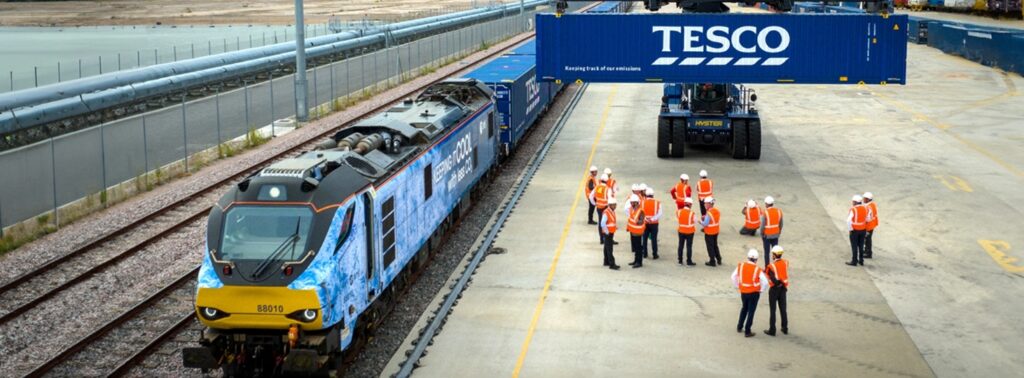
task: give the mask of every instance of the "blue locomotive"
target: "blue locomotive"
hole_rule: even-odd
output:
[[[272,164],[240,182],[221,198],[209,215],[206,248],[198,278],[194,310],[204,327],[199,347],[186,348],[182,353],[185,367],[223,370],[226,376],[328,374],[342,366],[343,352],[364,341],[396,293],[425,262],[451,224],[467,206],[475,186],[519,141],[562,87],[538,88],[534,76],[535,57],[515,54],[516,65],[499,58],[460,79],[447,80],[431,86],[418,96],[341,131],[311,152]],[[517,120],[513,134],[508,120]]]

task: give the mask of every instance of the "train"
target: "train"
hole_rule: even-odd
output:
[[[919,11],[922,10],[929,10],[962,13],[971,13],[988,15],[994,17],[999,17],[1020,18],[1024,17],[1021,0],[897,0],[895,4],[897,8],[906,8]]]
[[[183,349],[183,365],[190,368],[221,369],[225,376],[332,375],[344,367],[344,353],[362,344],[399,292],[424,265],[447,231],[470,204],[479,184],[519,146],[523,138],[564,88],[561,84],[537,82],[535,48],[528,42],[456,79],[448,79],[429,86],[421,94],[337,132],[327,141],[298,156],[273,163],[239,182],[220,198],[209,214],[205,249],[197,281],[194,310],[204,328],[196,346]]]

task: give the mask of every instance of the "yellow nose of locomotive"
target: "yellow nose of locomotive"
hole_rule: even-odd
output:
[[[216,329],[288,329],[290,325],[297,324],[305,331],[322,329],[323,313],[315,290],[293,290],[286,287],[261,286],[224,286],[220,288],[200,288],[197,294],[195,304],[198,317],[205,326]]]

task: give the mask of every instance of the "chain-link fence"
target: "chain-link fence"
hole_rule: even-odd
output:
[[[216,95],[165,107],[155,111],[118,120],[0,153],[0,172],[4,173],[0,185],[0,227],[5,227],[57,209],[66,204],[81,199],[223,143],[295,114],[294,84],[292,75],[269,78],[259,83],[244,83],[233,88],[224,87]],[[454,57],[523,32],[532,27],[532,12],[475,25],[358,56],[343,56],[307,71],[309,105],[329,104],[338,99],[353,97],[395,84],[450,61]]]

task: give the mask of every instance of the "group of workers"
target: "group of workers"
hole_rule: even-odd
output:
[[[749,249],[746,260],[740,263],[732,274],[732,281],[741,294],[742,305],[736,330],[748,337],[755,336],[751,329],[754,314],[761,292],[768,290],[770,313],[770,328],[763,333],[776,336],[776,309],[780,313],[782,334],[788,334],[788,322],[786,308],[786,292],[789,285],[788,261],[782,258],[784,251],[779,242],[783,226],[783,212],[776,207],[773,196],[766,196],[763,209],[751,198],[741,210],[745,223],[738,233],[749,236],[761,235],[764,252],[764,269],[757,264],[760,253],[755,249]],[[692,244],[698,223],[702,228],[708,256],[707,266],[715,267],[723,264],[718,244],[721,216],[713,198],[714,184],[705,170],[700,170],[696,196],[700,216],[692,209],[694,200],[688,174],[681,174],[679,182],[668,191],[677,208],[678,234],[677,260],[679,265],[697,265],[692,260]],[[659,223],[663,215],[661,202],[654,198],[655,190],[644,184],[633,184],[626,205],[626,225],[633,254],[632,268],[641,268],[650,248],[652,259],[659,259],[658,246]],[[597,166],[591,166],[586,188],[589,200],[588,223],[598,226],[599,239],[604,250],[604,265],[613,270],[618,270],[613,253],[618,225],[616,212],[619,187],[609,167],[599,176]],[[871,192],[853,197],[853,206],[847,219],[853,256],[848,265],[863,265],[863,258],[871,258],[871,235],[878,224],[877,211]]]

